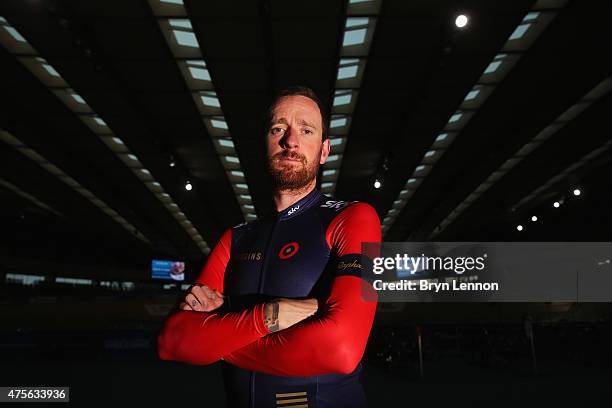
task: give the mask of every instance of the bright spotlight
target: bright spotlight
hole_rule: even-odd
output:
[[[560,203],[557,201],[556,200],[553,204],[554,209],[555,208],[559,208],[560,207]]]
[[[523,230],[523,226],[521,225],[517,225],[516,229],[519,231],[522,231]]]
[[[531,221],[534,222],[536,222],[538,220],[537,215],[536,217],[535,215],[531,217]]]
[[[375,180],[374,184],[374,188],[377,189],[379,189],[381,186],[381,182],[379,180]]]
[[[468,18],[466,15],[460,14],[462,15],[458,15],[455,20],[455,24],[458,28],[462,28],[466,26],[468,23]]]
[[[581,190],[577,188],[573,190],[574,197],[575,196],[580,196],[581,194]]]
[[[185,189],[188,191],[191,191],[193,188],[192,184],[188,181],[187,181],[185,185]]]

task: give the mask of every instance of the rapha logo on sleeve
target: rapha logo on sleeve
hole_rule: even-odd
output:
[[[356,260],[351,261],[353,262],[345,262],[343,261],[339,262],[338,267],[339,270],[344,270],[350,268],[354,268],[363,269],[362,265]]]

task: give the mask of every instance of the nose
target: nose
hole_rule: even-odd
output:
[[[281,142],[281,146],[284,148],[291,149],[295,149],[299,147],[299,140],[298,133],[293,127],[289,126],[285,132],[280,142]]]

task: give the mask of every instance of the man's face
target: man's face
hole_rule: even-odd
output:
[[[315,179],[320,164],[324,164],[329,154],[329,140],[322,141],[322,118],[316,103],[308,97],[295,95],[281,98],[274,108],[272,118],[266,139],[267,143],[268,171],[271,175],[274,186],[277,190],[298,190],[307,186]]]

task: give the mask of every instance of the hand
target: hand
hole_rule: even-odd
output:
[[[266,303],[264,310],[264,322],[270,331],[274,332],[285,329],[315,314],[318,309],[318,301],[314,298],[300,300],[283,298],[279,298]]]
[[[186,296],[184,301],[178,306],[182,310],[204,312],[210,312],[220,307],[224,302],[224,296],[216,290],[211,289],[205,285],[194,285]]]

